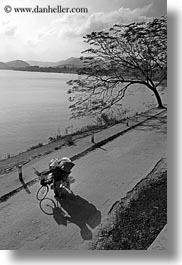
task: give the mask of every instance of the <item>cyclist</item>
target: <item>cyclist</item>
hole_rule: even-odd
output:
[[[69,158],[65,157],[61,158],[63,159],[52,159],[49,164],[49,169],[39,173],[39,176],[46,176],[50,174],[52,174],[53,186],[54,192],[56,196],[60,196],[60,186],[63,185],[66,187],[70,188],[68,177],[70,173],[70,171],[74,165],[74,164]],[[43,183],[45,181],[44,177],[43,179]]]

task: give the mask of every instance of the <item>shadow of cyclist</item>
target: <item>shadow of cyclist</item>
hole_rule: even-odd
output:
[[[76,224],[80,229],[80,233],[83,239],[86,240],[91,240],[92,238],[92,232],[89,228],[93,229],[99,225],[101,221],[101,212],[92,204],[88,202],[88,201],[77,195],[77,196],[73,195],[75,196],[64,198],[66,199],[60,199],[56,197],[57,201],[60,203],[61,207],[59,210],[57,206],[53,211],[53,216],[55,220],[59,225],[61,224],[66,226],[68,222]]]

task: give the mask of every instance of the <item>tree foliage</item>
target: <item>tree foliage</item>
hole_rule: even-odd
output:
[[[83,68],[79,71],[78,79],[67,82],[72,88],[69,90],[70,96],[72,116],[77,117],[88,115],[94,115],[98,112],[101,112],[121,102],[125,95],[126,91],[131,85],[138,84],[144,85],[153,92],[156,97],[158,107],[162,108],[163,106],[160,96],[157,89],[163,80],[167,78],[167,17],[160,17],[147,22],[134,23],[127,25],[115,25],[107,31],[93,32],[83,37],[85,41],[91,47],[83,52],[86,56],[82,57],[84,64]]]

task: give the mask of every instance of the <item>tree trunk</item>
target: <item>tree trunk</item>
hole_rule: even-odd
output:
[[[156,88],[153,88],[152,90],[157,100],[158,106],[158,108],[167,108],[165,107],[164,107],[160,96]]]

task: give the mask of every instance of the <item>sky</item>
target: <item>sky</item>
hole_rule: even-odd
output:
[[[108,28],[117,23],[129,23],[135,21],[146,20],[152,17],[159,17],[166,14],[167,10],[167,0],[0,0],[0,62],[5,62],[18,59],[25,60],[50,61],[54,62],[72,57],[80,57],[82,51],[86,49],[86,45],[83,41],[83,36],[93,31],[99,31]],[[34,8],[38,6],[40,8],[44,8],[49,6],[53,9],[59,5],[63,8],[87,8],[89,13],[79,13],[75,14],[65,13],[15,13],[13,9],[19,7],[23,8],[27,7]],[[7,5],[12,7],[12,11],[8,13],[4,12]]]

